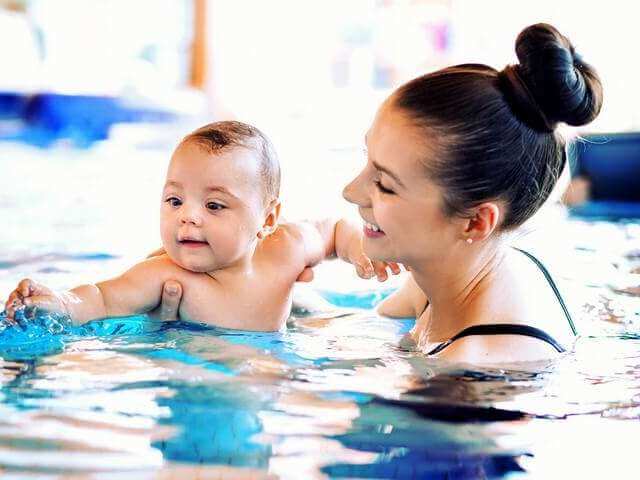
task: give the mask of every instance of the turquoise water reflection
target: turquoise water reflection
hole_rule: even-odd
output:
[[[294,318],[286,332],[269,334],[229,331],[188,324],[162,324],[145,316],[97,322],[78,328],[64,327],[43,315],[24,329],[11,327],[2,332],[2,420],[0,424],[0,461],[5,468],[86,471],[117,470],[184,474],[185,465],[203,472],[235,467],[224,475],[274,474],[282,478],[356,477],[361,478],[496,478],[576,472],[562,459],[579,456],[584,471],[585,435],[590,435],[589,451],[600,442],[598,466],[604,458],[622,469],[618,451],[627,443],[616,435],[635,434],[640,403],[639,337],[630,332],[617,336],[581,338],[574,352],[551,364],[491,369],[444,365],[396,347],[412,320],[391,320],[360,313],[347,318]],[[606,433],[606,439],[593,437],[592,428]]]

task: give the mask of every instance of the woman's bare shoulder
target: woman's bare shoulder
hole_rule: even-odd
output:
[[[376,309],[380,315],[398,318],[401,317],[419,317],[425,309],[428,302],[426,295],[420,288],[411,274],[412,273],[408,273],[404,282],[397,290],[379,304]]]

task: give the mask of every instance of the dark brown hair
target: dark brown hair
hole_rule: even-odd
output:
[[[249,149],[256,152],[259,163],[259,173],[264,191],[264,200],[265,204],[277,199],[279,195],[281,175],[279,163],[274,147],[268,138],[256,127],[237,121],[219,121],[202,126],[186,136],[181,143],[193,142],[203,148],[210,153],[215,154],[227,149],[240,147]]]
[[[429,136],[437,152],[436,160],[429,162],[428,173],[444,190],[444,207],[447,214],[466,216],[473,207],[487,200],[502,200],[507,207],[501,229],[516,228],[533,215],[547,199],[566,163],[565,140],[555,129],[559,122],[571,125],[584,125],[597,117],[602,105],[602,87],[596,71],[578,56],[570,42],[551,25],[537,24],[522,30],[516,41],[517,65],[511,65],[499,72],[485,65],[467,64],[449,67],[415,79],[400,87],[392,96],[393,105],[406,112]]]

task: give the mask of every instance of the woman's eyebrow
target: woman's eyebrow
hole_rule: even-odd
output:
[[[374,161],[372,161],[373,166],[378,170],[384,173],[390,177],[398,184],[402,187],[405,187],[404,183],[402,182],[396,174]]]

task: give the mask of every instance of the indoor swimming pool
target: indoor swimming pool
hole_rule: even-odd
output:
[[[196,478],[426,478],[637,478],[635,458],[640,428],[640,295],[632,287],[640,284],[640,221],[581,220],[558,210],[550,214],[551,232],[518,240],[539,246],[578,312],[579,337],[572,352],[553,362],[484,368],[445,364],[399,346],[414,320],[377,317],[370,307],[394,287],[354,279],[347,265],[320,266],[314,290],[335,306],[317,315],[295,310],[285,331],[276,333],[243,332],[179,323],[163,323],[146,316],[110,319],[73,328],[56,316],[42,315],[20,326],[8,326],[0,320],[0,471],[9,478],[68,478]],[[29,276],[58,289],[111,276],[158,247],[158,200],[173,138],[143,143],[128,139],[78,150],[61,145],[45,150],[10,143],[0,144],[0,296],[3,300],[22,277]],[[344,158],[355,153],[345,147],[327,152],[326,177],[294,182],[287,172],[295,168],[283,159],[286,199],[305,195],[312,211],[339,209]],[[309,193],[309,184],[322,185],[324,181],[332,186],[316,197]],[[285,213],[299,214],[302,206],[284,201]]]

